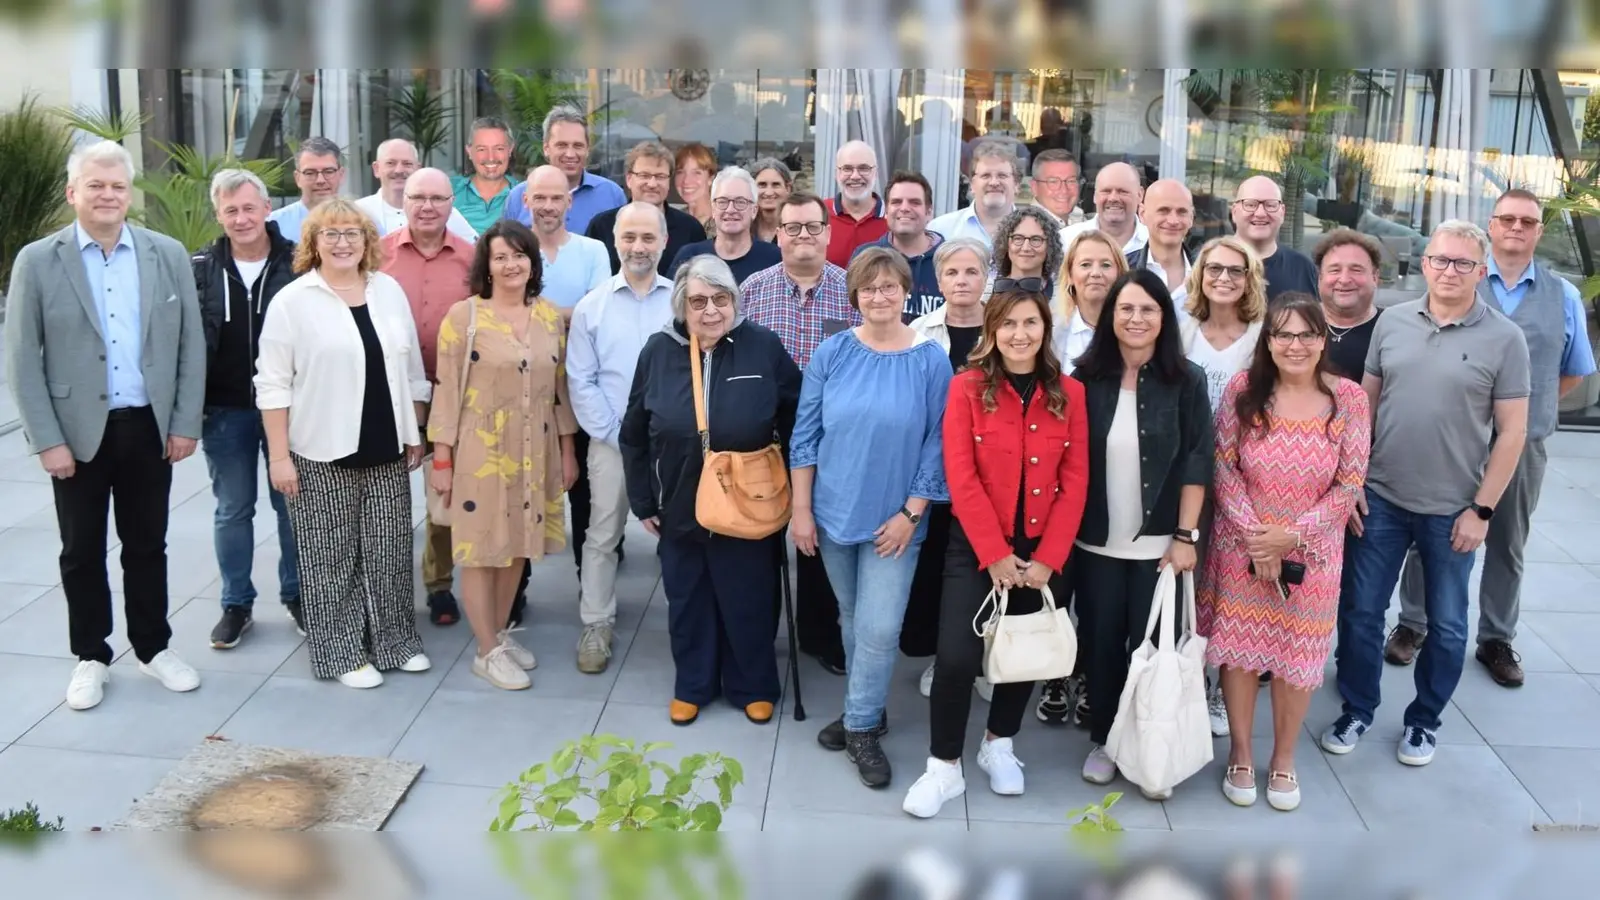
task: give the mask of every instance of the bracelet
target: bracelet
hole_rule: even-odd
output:
[[[442,461],[435,457],[432,464],[432,468],[436,471],[445,471],[453,469],[453,461],[449,460]]]
[[[290,457],[286,456],[273,459],[269,459],[269,463],[275,463],[280,462],[289,461]]]

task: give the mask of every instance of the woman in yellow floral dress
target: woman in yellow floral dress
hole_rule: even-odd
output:
[[[564,494],[578,475],[573,440],[577,425],[570,406],[564,368],[566,330],[558,309],[541,297],[542,275],[537,237],[527,227],[509,219],[493,224],[479,240],[470,274],[472,296],[453,307],[439,328],[437,369],[439,380],[427,428],[435,453],[430,483],[450,507],[454,564],[462,569],[462,601],[477,644],[473,673],[505,690],[527,689],[535,659],[505,627],[525,560],[538,560],[565,547]],[[475,335],[468,324],[476,308]]]

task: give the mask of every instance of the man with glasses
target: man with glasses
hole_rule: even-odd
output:
[[[712,254],[725,261],[740,286],[754,273],[781,263],[781,252],[776,244],[754,240],[752,229],[756,214],[756,181],[743,167],[730,166],[718,173],[713,180],[710,191],[717,234],[714,238],[686,245],[678,251],[668,270],[675,274],[682,265],[697,255]]]
[[[1094,199],[1096,214],[1075,225],[1066,226],[1061,233],[1063,247],[1070,247],[1072,240],[1079,234],[1089,230],[1098,230],[1117,242],[1126,256],[1146,247],[1149,241],[1149,231],[1139,217],[1143,194],[1140,175],[1134,167],[1124,162],[1112,162],[1101,168],[1096,176]]]
[[[1149,234],[1146,246],[1126,255],[1129,269],[1146,268],[1161,276],[1169,290],[1174,305],[1182,314],[1187,295],[1187,284],[1192,264],[1183,247],[1193,225],[1194,209],[1192,194],[1182,182],[1172,179],[1161,179],[1152,183],[1145,193],[1139,219]]]
[[[1477,293],[1490,239],[1472,223],[1451,219],[1435,229],[1422,262],[1428,290],[1420,299],[1392,307],[1377,322],[1362,381],[1372,406],[1373,436],[1364,500],[1349,524],[1358,537],[1344,566],[1354,566],[1352,589],[1340,600],[1336,662],[1343,714],[1321,734],[1320,745],[1331,754],[1348,754],[1372,725],[1380,697],[1385,616],[1408,550],[1417,549],[1426,581],[1424,604],[1432,632],[1417,657],[1415,700],[1405,709],[1398,761],[1411,766],[1427,765],[1434,758],[1440,719],[1459,681],[1465,657],[1470,576],[1476,552],[1517,467],[1527,432],[1530,386],[1528,346],[1522,330]]]
[[[301,193],[301,199],[277,210],[268,216],[268,221],[277,223],[280,233],[291,241],[298,243],[302,236],[302,225],[313,208],[338,194],[342,186],[345,172],[343,166],[342,151],[337,144],[324,137],[314,136],[306,139],[297,150],[294,180]]]
[[[469,140],[465,149],[472,165],[472,173],[452,177],[451,186],[456,206],[476,233],[481,234],[503,215],[512,190],[519,182],[508,173],[515,153],[515,141],[506,122],[496,117],[486,116],[473,121],[469,130]]]
[[[902,320],[907,324],[943,305],[944,299],[939,287],[933,251],[945,240],[939,234],[928,230],[932,209],[932,186],[921,173],[901,171],[894,174],[886,191],[889,227],[889,233],[880,240],[856,249],[851,258],[872,246],[890,247],[904,255],[912,273],[912,288],[906,297]]]
[[[373,220],[380,236],[384,236],[405,226],[407,221],[404,209],[405,185],[410,176],[419,166],[417,151],[411,142],[402,138],[394,138],[381,143],[377,149],[372,169],[380,189],[374,194],[355,201],[355,205]],[[462,215],[452,205],[446,227],[453,233],[470,242],[476,242],[477,234]]]
[[[1318,270],[1310,258],[1298,250],[1278,245],[1278,234],[1284,223],[1286,206],[1279,185],[1267,176],[1253,176],[1240,184],[1231,208],[1231,217],[1238,235],[1250,245],[1262,260],[1269,301],[1280,294],[1291,291],[1317,295],[1319,280]]]
[[[1514,472],[1489,525],[1480,585],[1476,659],[1486,667],[1494,681],[1505,687],[1522,686],[1525,676],[1512,645],[1519,617],[1524,555],[1531,518],[1539,498],[1547,462],[1546,439],[1556,430],[1560,398],[1596,370],[1579,289],[1533,258],[1543,232],[1541,203],[1533,193],[1515,188],[1500,196],[1488,226],[1491,245],[1486,278],[1477,285],[1478,300],[1507,315],[1523,332],[1529,352],[1531,389],[1526,440]],[[1414,551],[1408,555],[1401,582],[1401,617],[1385,648],[1385,660],[1398,665],[1410,665],[1427,632],[1425,573]]]
[[[1033,159],[1030,180],[1030,186],[1036,204],[1048,211],[1062,227],[1084,221],[1084,215],[1078,204],[1083,179],[1077,162],[1067,150],[1051,149],[1038,153]]]
[[[845,269],[826,260],[830,221],[825,201],[813,194],[796,191],[780,206],[778,240],[783,262],[757,273],[742,285],[744,317],[776,332],[787,352],[803,372],[823,338],[862,323],[860,313],[849,303]],[[829,673],[845,675],[844,656],[837,601],[818,555],[796,554],[796,632],[800,650],[816,659]]]
[[[628,192],[633,201],[649,203],[661,209],[666,222],[665,245],[659,261],[659,273],[669,277],[674,270],[671,264],[682,247],[705,240],[707,236],[704,225],[693,216],[668,204],[667,199],[671,189],[674,160],[672,153],[659,141],[644,141],[634,146],[625,156],[626,180]],[[616,249],[614,234],[619,210],[610,210],[598,214],[591,220],[585,234],[606,246],[613,275],[621,271],[621,262]]]
[[[889,223],[885,217],[883,200],[875,192],[876,154],[871,146],[861,140],[852,140],[843,145],[835,155],[836,179],[840,192],[827,202],[830,219],[830,236],[827,253],[828,262],[845,268],[857,248],[876,242],[889,231]]]
[[[566,231],[582,236],[595,215],[619,207],[628,201],[622,188],[609,179],[586,170],[590,147],[587,118],[575,107],[559,104],[546,115],[542,127],[544,159],[565,176],[569,198],[565,221]],[[523,184],[512,189],[505,207],[505,216],[532,227],[534,223],[534,212],[526,199],[528,188]]]
[[[452,180],[438,168],[418,168],[406,181],[403,200],[406,224],[382,239],[383,271],[395,279],[405,292],[411,308],[426,374],[431,384],[438,385],[436,366],[438,330],[450,309],[467,295],[467,279],[474,257],[474,245],[447,227],[453,211]],[[451,625],[461,618],[453,592],[453,554],[450,526],[427,522],[421,567],[431,620],[436,625]],[[419,424],[426,429],[426,415]]]
[[[928,225],[928,230],[938,233],[944,238],[973,237],[992,248],[994,235],[1000,224],[1014,209],[1021,170],[1013,145],[995,140],[982,140],[972,150],[972,192],[975,200],[972,205],[938,217]]]

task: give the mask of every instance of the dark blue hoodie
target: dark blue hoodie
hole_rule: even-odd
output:
[[[938,286],[937,273],[934,261],[935,251],[945,238],[935,232],[928,232],[932,239],[932,243],[926,252],[914,257],[906,257],[912,273],[912,288],[907,297],[903,314],[903,321],[908,324],[923,315],[932,312],[945,303]],[[894,250],[891,241],[893,235],[887,235],[877,241],[863,245],[852,252],[852,259],[868,247],[886,247]]]

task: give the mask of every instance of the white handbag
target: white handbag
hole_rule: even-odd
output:
[[[993,587],[972,620],[974,631],[985,642],[984,675],[991,683],[1031,682],[1070,677],[1075,666],[1077,651],[1076,635],[1067,611],[1056,606],[1050,588],[1046,585],[1039,588],[1044,606],[1037,612],[1024,615],[1006,615],[1009,591]],[[993,611],[980,626],[980,621],[991,604]]]
[[[1192,573],[1184,573],[1184,631],[1180,640],[1174,637],[1175,598],[1177,579],[1169,566],[1160,572],[1142,644],[1133,654],[1126,682],[1105,749],[1125,778],[1149,792],[1168,791],[1212,761],[1214,752],[1205,696],[1204,666],[1206,639],[1195,632],[1195,603]],[[1160,626],[1159,644],[1152,641],[1154,626],[1159,616]]]

